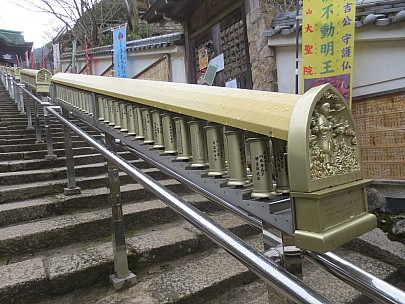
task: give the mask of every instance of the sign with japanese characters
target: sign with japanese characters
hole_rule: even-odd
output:
[[[331,83],[345,98],[348,103],[351,104],[351,99],[353,72],[353,68],[355,17],[356,0],[305,0],[303,6],[302,41],[302,74],[304,92],[308,90],[312,87],[327,83]]]
[[[60,52],[59,43],[55,43],[54,45],[53,43],[53,51],[54,69],[54,74],[58,74],[56,73],[60,72]]]
[[[123,78],[127,78],[127,67],[126,44],[126,25],[123,25],[113,30],[113,41],[114,55],[114,59],[115,77]]]

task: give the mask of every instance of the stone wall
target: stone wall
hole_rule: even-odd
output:
[[[278,91],[277,82],[277,75],[275,51],[274,48],[269,47],[267,43],[267,38],[263,34],[264,31],[270,28],[271,22],[277,13],[276,9],[268,5],[268,1],[261,0],[254,2],[257,4],[247,14],[246,19],[250,58],[252,75],[253,89],[257,90],[272,91]]]

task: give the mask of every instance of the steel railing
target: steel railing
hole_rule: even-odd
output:
[[[112,162],[134,179],[156,195],[171,208],[189,221],[216,243],[227,251],[259,276],[266,282],[289,299],[298,303],[329,303],[329,301],[306,285],[301,281],[261,253],[256,252],[246,243],[208,218],[196,208],[186,202],[116,154],[107,149],[104,145],[94,139],[56,111],[56,107],[45,100],[41,100],[31,92],[20,86],[15,86],[16,90],[21,90],[26,96],[32,98],[35,102],[44,107],[45,113],[50,113],[66,127],[73,131],[91,145],[107,159]],[[372,299],[380,303],[405,303],[405,293],[384,281],[364,271],[358,267],[332,253],[321,254],[309,251],[304,251],[306,257]],[[191,182],[183,176],[161,164],[147,154],[130,147],[125,147],[140,157],[174,178],[192,188],[206,197],[229,210],[260,230],[262,229],[262,221],[238,208],[224,199]],[[7,87],[17,83],[6,74],[0,72],[3,84],[8,83]],[[279,237],[271,235],[275,248],[282,243]]]

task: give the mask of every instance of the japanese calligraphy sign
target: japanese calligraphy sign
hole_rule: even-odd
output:
[[[351,93],[352,89],[354,44],[355,16],[356,1],[352,0],[305,0],[303,6],[302,43],[302,66],[303,84],[304,92],[308,90],[312,87],[326,83],[331,83],[345,98],[348,103],[351,104]]]
[[[56,73],[60,72],[60,50],[59,43],[55,43],[54,45],[53,43],[53,51],[54,69],[54,74],[58,74]]]
[[[123,25],[113,30],[113,38],[114,58],[115,76],[121,78],[125,78],[127,77],[126,70],[127,61],[126,50],[126,25]]]

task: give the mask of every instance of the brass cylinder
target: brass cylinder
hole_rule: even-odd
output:
[[[163,137],[165,149],[164,153],[167,154],[173,154],[177,153],[177,147],[175,129],[175,125],[172,114],[168,113],[163,113],[161,114],[163,133]]]
[[[78,91],[70,89],[70,96],[72,100],[74,110],[75,109],[79,109],[78,103],[77,92]]]
[[[250,147],[251,158],[251,162],[253,179],[253,190],[250,196],[257,198],[272,198],[277,194],[273,186],[273,178],[272,169],[270,161],[270,151],[269,138],[261,135],[256,135],[258,136],[248,138],[248,142]]]
[[[150,111],[151,115],[152,115],[153,131],[153,136],[154,144],[153,148],[156,149],[164,149],[164,143],[162,125],[161,115],[161,111],[156,109]]]
[[[79,109],[81,112],[85,112],[85,104],[82,92],[80,91],[76,91],[78,102]]]
[[[286,156],[287,142],[283,140],[273,138],[272,141],[274,160],[274,169],[276,184],[276,191],[280,193],[290,193],[289,184]]]
[[[206,143],[206,138],[204,128],[207,122],[198,120],[193,120],[188,123],[190,130],[191,145],[192,153],[192,157],[193,161],[192,162],[191,167],[199,168],[203,168],[208,166],[208,159]]]
[[[153,138],[153,128],[152,119],[150,111],[150,108],[142,108],[140,109],[142,117],[142,122],[144,134],[144,144],[152,144],[154,143]]]
[[[127,124],[128,131],[128,135],[132,136],[136,134],[135,129],[134,111],[134,107],[132,103],[128,103],[126,106]]]
[[[208,157],[209,167],[208,176],[214,176],[219,177],[227,174],[226,168],[224,148],[223,131],[223,126],[216,124],[211,124],[204,127],[206,134]]]
[[[187,161],[191,159],[192,159],[191,151],[190,146],[190,133],[189,128],[187,124],[187,118],[183,116],[177,116],[179,117],[174,117],[177,148],[178,154],[176,158],[176,160],[182,160]]]
[[[101,99],[103,106],[104,119],[104,123],[109,124],[110,120],[109,122],[109,107],[107,98],[103,97],[99,98]]]
[[[103,102],[103,98],[99,96],[97,98],[98,117],[98,120],[101,121],[105,121],[104,106]]]
[[[110,126],[114,126],[115,124],[115,107],[113,99],[109,98],[107,100],[108,103],[109,123],[108,125]]]
[[[91,93],[85,93],[87,102],[88,102],[88,109],[89,113],[87,113],[91,116],[94,115],[94,106],[93,102],[92,95]]]
[[[142,116],[141,111],[139,106],[135,106],[137,107],[134,107],[134,123],[136,136],[135,139],[144,139],[144,132],[142,120]]]
[[[114,129],[121,129],[122,127],[121,123],[120,106],[121,102],[117,100],[113,100],[114,108],[114,120],[115,124]]]
[[[121,132],[128,132],[127,114],[127,106],[126,102],[120,102],[119,107],[120,116],[121,126]]]
[[[89,103],[87,99],[87,97],[85,93],[86,92],[80,91],[79,90],[79,94],[82,106],[82,111],[87,114],[89,114]]]
[[[245,136],[244,131],[234,128],[226,127],[225,136],[227,145],[228,165],[228,171],[229,179],[227,183],[228,186],[244,186],[250,182],[247,176],[247,164],[246,159],[245,140]]]

